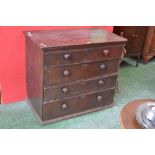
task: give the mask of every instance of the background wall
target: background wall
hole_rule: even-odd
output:
[[[0,27],[0,82],[2,94],[2,103],[6,104],[7,103],[18,102],[16,101],[24,100],[26,97],[26,91],[25,62],[25,40],[24,36],[22,32],[25,30],[55,29],[64,29],[79,28],[83,27],[70,27],[62,26],[64,27],[52,26],[45,26],[47,27],[39,26],[11,26],[2,26],[4,27]],[[112,32],[113,27],[109,26],[103,26],[102,28]],[[86,26],[89,27],[91,26]]]

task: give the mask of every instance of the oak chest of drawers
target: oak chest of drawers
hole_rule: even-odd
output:
[[[54,122],[60,120],[84,114],[102,109],[113,105],[113,101],[120,59],[124,50],[124,46],[127,40],[121,37],[101,29],[86,29],[62,30],[56,30],[34,31],[24,32],[26,37],[26,69],[27,91],[27,95],[28,101],[42,123]]]

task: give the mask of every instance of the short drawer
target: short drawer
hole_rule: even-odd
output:
[[[48,67],[49,66],[55,66],[68,65],[72,64],[81,63],[85,61],[86,61],[87,51],[87,49],[76,49],[76,50],[71,49],[69,50],[61,50],[50,52],[45,52],[44,55],[44,65]]]
[[[98,62],[89,63],[85,64],[74,65],[70,66],[53,67],[46,69],[48,70],[44,70],[44,83],[45,87],[51,85],[63,84],[70,83],[76,81],[83,80],[88,78],[92,78],[97,76],[106,75],[114,73],[117,73],[119,64],[119,59],[115,59],[111,60],[106,60]]]
[[[96,48],[94,47],[92,48],[88,48],[87,60],[90,61],[96,61],[108,59],[113,59],[120,58],[122,54],[123,50],[123,47],[121,46],[116,46],[112,47],[100,47]]]
[[[66,98],[71,96],[75,96],[90,92],[92,92],[105,89],[114,88],[116,86],[117,76],[118,75],[114,75],[112,76],[105,77],[101,77],[93,79],[92,79],[85,81],[73,83],[59,86],[55,86],[44,88],[44,101],[47,101],[61,99]]]
[[[78,113],[89,110],[90,109],[107,106],[109,106],[113,104],[113,100],[115,91],[114,89],[111,89],[107,91],[102,91],[80,96],[71,98],[70,99],[60,100],[62,101],[49,102],[45,104],[43,104],[43,119],[44,121],[48,120],[53,119],[64,116]]]

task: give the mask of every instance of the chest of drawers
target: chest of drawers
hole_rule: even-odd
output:
[[[26,39],[26,70],[27,92],[27,100],[42,123],[46,123],[53,122],[99,110],[113,105],[113,101],[120,59],[124,50],[124,46],[127,40],[121,37],[101,29],[76,29],[72,30],[58,30],[34,31],[24,32]]]

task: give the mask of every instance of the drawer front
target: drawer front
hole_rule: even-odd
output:
[[[96,61],[108,59],[120,58],[122,53],[123,48],[122,46],[116,47],[117,46],[111,47],[106,47],[102,46],[100,47],[96,47],[85,49],[76,49],[57,51],[49,52],[45,52],[44,55],[44,66],[48,67],[51,66],[58,66],[67,65],[83,63]]]
[[[107,106],[113,104],[113,100],[115,91],[114,89],[110,89],[110,90],[103,92],[105,91],[96,92],[91,94],[83,95],[76,97],[68,99],[62,100],[63,101],[50,102],[43,105],[43,119],[44,121],[60,117],[67,115],[74,114],[85,111],[90,109]]]
[[[100,60],[111,59],[120,58],[122,54],[123,50],[123,47],[122,46],[116,47],[117,46],[113,47],[107,47],[93,48],[89,48],[88,51],[87,60],[90,61],[96,61]]]
[[[112,59],[114,60],[96,62],[86,64],[74,65],[70,66],[54,67],[48,69],[44,71],[44,83],[45,87],[51,85],[64,84],[74,82],[78,80],[83,80],[88,78],[92,78],[98,76],[110,74],[115,73],[117,73],[119,64],[119,59]]]
[[[71,96],[75,96],[90,92],[92,92],[105,89],[114,88],[116,86],[117,76],[118,75],[112,75],[114,76],[102,77],[96,79],[85,81],[80,82],[76,83],[68,84],[60,86],[56,86],[50,87],[44,89],[44,101],[47,101],[61,99],[66,98]]]
[[[72,64],[81,63],[85,61],[86,61],[87,49],[80,49],[78,50],[69,50],[49,52],[45,52],[44,55],[44,65],[48,67],[49,66],[56,66],[67,65]]]

